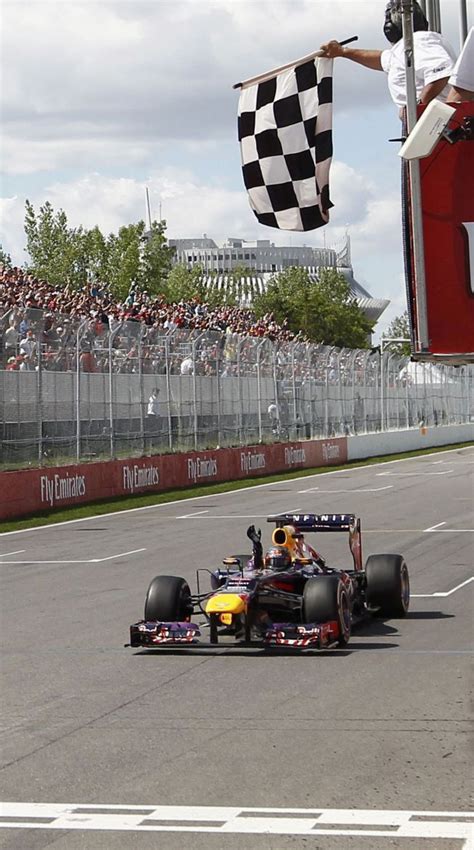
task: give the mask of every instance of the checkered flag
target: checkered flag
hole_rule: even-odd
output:
[[[243,84],[239,102],[238,127],[244,182],[248,192],[250,205],[261,224],[289,231],[309,231],[328,223],[331,204],[329,196],[329,173],[332,155],[332,59],[312,58],[311,60],[248,87]]]

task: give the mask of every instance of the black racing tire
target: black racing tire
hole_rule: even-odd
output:
[[[156,577],[151,581],[146,595],[144,617],[145,621],[160,621],[165,622],[186,621],[192,613],[191,591],[186,580],[180,577],[161,575]]]
[[[309,623],[313,622],[320,623],[331,621],[337,621],[339,625],[339,637],[336,644],[341,647],[346,646],[349,641],[351,632],[351,609],[349,595],[343,582],[335,575],[323,575],[308,580],[305,585],[303,593],[303,616],[304,622]]]
[[[376,554],[368,557],[365,568],[367,584],[366,591],[367,606],[378,608],[381,616],[392,618],[401,618],[407,615],[410,599],[410,587],[408,569],[403,557],[398,554]]]

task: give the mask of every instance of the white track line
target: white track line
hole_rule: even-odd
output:
[[[32,564],[84,564],[91,563],[95,564],[135,554],[146,551],[146,548],[140,548],[142,549],[132,550],[128,552],[116,554],[101,558],[96,558],[81,560],[18,560],[8,561],[0,560],[0,564],[17,564],[21,565]]]
[[[202,510],[204,511],[200,511],[184,515],[177,516],[176,519],[186,519],[193,518],[193,517],[208,513],[208,510]]]
[[[383,476],[394,476],[401,477],[401,476],[408,477],[406,476],[415,477],[428,477],[446,475],[454,471],[450,469],[437,472],[408,472],[388,471],[375,474],[380,477]]]
[[[374,810],[250,808],[211,806],[167,806],[46,804],[36,803],[1,803],[0,808],[0,827],[6,828],[87,830],[175,832],[233,834],[370,836],[415,839],[455,839],[463,841],[466,850],[472,837],[472,824],[474,817],[471,812],[449,812]]]
[[[106,513],[92,515],[72,520],[10,531],[0,533],[0,537],[44,530],[61,528],[67,525],[109,518],[118,518],[129,513],[133,513],[159,509],[175,504],[183,503],[184,499],[178,499],[167,502],[119,511],[113,511]],[[437,452],[406,458],[402,458],[354,467],[343,466],[337,469],[310,474],[301,478],[320,478],[321,476],[343,474],[373,469],[379,466],[386,466],[436,456]],[[186,501],[197,501],[202,499],[217,498],[233,494],[239,490],[232,490],[225,493],[209,494],[201,496],[190,496]],[[252,490],[275,486],[278,482],[273,481],[247,487],[243,486],[241,490]],[[467,446],[461,449],[448,449],[442,454],[448,454],[471,450],[471,446]],[[298,479],[287,479],[293,481]]]
[[[16,550],[16,551],[4,553],[0,555],[0,558],[2,558],[10,556],[16,554],[23,553],[27,550]]]
[[[448,597],[463,587],[474,581],[474,575],[452,589],[446,592],[437,592],[429,594],[410,594],[413,599],[413,597],[420,598],[434,598],[432,597],[443,598]]]
[[[446,525],[446,521],[444,521],[437,524],[430,527],[431,528],[424,529],[424,533],[431,532],[435,530],[444,525]]]
[[[371,493],[378,492],[390,489],[393,489],[394,485],[386,485],[386,486],[375,488],[344,489],[325,490],[318,488],[311,488],[307,490],[303,490],[297,491],[300,493],[309,493],[318,491],[318,494],[327,494],[350,493]]]

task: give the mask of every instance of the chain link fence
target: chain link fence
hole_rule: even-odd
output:
[[[1,468],[10,469],[31,464],[43,465],[230,446],[369,433],[397,429],[473,422],[474,367],[417,363],[389,352],[341,349],[299,342],[287,342],[213,331],[156,328],[132,321],[113,325],[30,309],[23,311],[21,321],[13,312],[0,319],[0,422]]]

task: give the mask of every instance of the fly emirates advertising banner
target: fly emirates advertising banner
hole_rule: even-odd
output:
[[[52,468],[27,469],[0,473],[0,521],[36,513],[113,498],[191,487],[268,475],[293,469],[318,467],[344,463],[347,459],[347,438],[343,438],[224,449],[114,461],[97,462]]]

